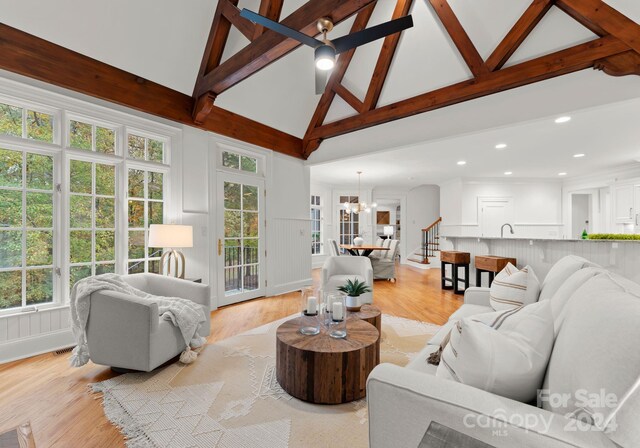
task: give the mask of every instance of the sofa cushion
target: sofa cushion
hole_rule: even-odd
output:
[[[561,286],[550,300],[552,313],[554,318],[554,327],[555,335],[557,336],[566,312],[569,299],[574,296],[574,292],[590,279],[595,276],[605,272],[602,268],[589,267],[587,268],[581,269],[572,274]]]
[[[537,302],[540,290],[539,282],[532,268],[528,266],[519,271],[513,264],[509,263],[502,271],[498,273],[490,288],[490,302],[493,309],[497,311],[513,309],[523,305],[531,304]]]
[[[541,386],[553,344],[553,321],[549,302],[540,302],[512,310],[490,313],[461,320],[452,328],[450,341],[442,353],[436,376],[460,382],[499,395],[523,402],[528,402],[536,398],[537,391]]]
[[[614,416],[628,417],[628,412],[633,409],[640,409],[640,401],[638,374],[640,370],[640,352],[637,345],[640,340],[640,286],[619,276],[606,272],[592,278],[577,289],[567,304],[566,315],[557,337],[544,382],[545,393],[541,404],[544,409],[561,414],[594,415],[594,423],[603,430],[610,429],[609,438],[623,446],[640,446],[640,427],[636,419],[619,421]],[[584,402],[583,397],[601,397],[612,396],[612,401],[607,402],[598,398],[589,402]],[[546,400],[545,395],[555,399],[562,396],[563,400]]]
[[[542,283],[539,300],[547,300],[552,298],[564,282],[575,272],[586,267],[599,267],[599,266],[581,257],[573,255],[569,255],[564,257],[554,264],[546,276]]]

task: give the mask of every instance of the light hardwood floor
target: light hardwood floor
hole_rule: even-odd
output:
[[[122,434],[105,418],[99,397],[89,393],[86,385],[115,376],[110,369],[92,364],[77,369],[68,367],[68,354],[62,355],[46,354],[0,366],[0,433],[30,420],[37,447],[48,447],[83,448],[124,447]],[[384,313],[407,318],[441,324],[462,304],[462,297],[440,289],[440,269],[423,270],[402,266],[398,268],[397,282],[375,281],[374,302]],[[212,335],[207,339],[210,344],[264,324],[298,312],[298,294],[291,293],[279,296],[254,300],[216,310],[211,316]],[[313,273],[314,283],[318,283],[319,273],[318,269]]]

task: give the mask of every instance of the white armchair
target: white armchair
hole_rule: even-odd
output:
[[[352,280],[357,279],[361,282],[365,282],[370,287],[372,291],[360,296],[361,303],[372,303],[373,299],[373,270],[369,258],[361,256],[339,257],[332,256],[327,259],[324,264],[322,270],[321,288],[326,292],[335,292],[339,286],[344,285],[348,279]]]
[[[170,322],[160,317],[157,304],[114,291],[103,290],[91,293],[89,318],[87,324],[87,341],[91,359],[94,363],[109,366],[113,368],[142,371],[151,371],[181,353],[187,347],[179,329]],[[144,273],[123,276],[123,279],[133,287],[154,295],[185,298],[201,305],[206,317],[210,317],[210,295],[208,286],[188,281],[160,275]],[[205,323],[199,330],[200,336],[207,337],[210,331],[210,320],[206,319]]]

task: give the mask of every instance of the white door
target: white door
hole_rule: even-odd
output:
[[[221,173],[218,177],[218,204],[222,205],[218,210],[217,224],[218,234],[216,253],[218,258],[218,294],[220,306],[231,304],[265,295],[265,259],[264,181],[250,176],[226,173]]]
[[[506,200],[482,200],[480,203],[480,215],[482,236],[487,237],[499,237],[500,235],[502,224],[509,223],[513,225],[513,211],[510,200],[504,199]],[[511,236],[508,228],[505,228],[505,237]]]

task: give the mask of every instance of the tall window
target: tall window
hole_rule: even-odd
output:
[[[69,180],[68,184],[69,202],[69,260],[70,264],[69,289],[79,280],[92,275],[115,272],[116,254],[116,195],[115,190],[116,182],[115,167],[111,165],[81,160],[70,159],[69,164]]]
[[[162,248],[152,248],[147,246],[148,236],[148,231],[150,224],[162,224],[164,220],[164,177],[163,173],[139,169],[128,169],[128,273],[147,272],[160,272],[160,257],[162,253]]]
[[[0,309],[19,307],[50,302],[54,300],[54,187],[54,165],[52,156],[23,151],[0,149]]]
[[[320,200],[320,196],[316,195],[311,195],[311,206],[310,215],[311,221],[312,251],[312,255],[322,254],[322,246],[321,223],[321,212],[322,212]]]
[[[339,215],[340,244],[353,244],[353,239],[359,235],[359,214],[350,213],[342,207],[340,208]],[[340,196],[339,204],[343,204],[346,202],[357,204],[359,201],[359,196]]]
[[[101,117],[85,117],[77,111],[0,97],[0,315],[12,313],[19,308],[36,305],[44,307],[65,302],[73,283],[84,277],[112,272],[123,274],[128,272],[157,271],[161,252],[146,245],[149,224],[162,223],[166,208],[165,190],[170,170],[168,163],[171,137],[163,134],[167,128],[116,112],[96,111]],[[42,97],[59,104],[64,101],[42,92]],[[75,107],[76,100],[64,100],[65,106]],[[116,122],[104,121],[108,113]],[[136,124],[136,129],[130,129],[127,123]]]

